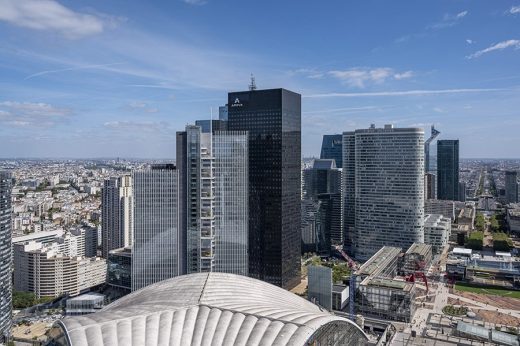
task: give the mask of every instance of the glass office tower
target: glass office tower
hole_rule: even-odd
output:
[[[507,204],[508,203],[517,203],[518,201],[518,191],[517,172],[515,171],[506,171],[505,174],[505,192],[506,196],[505,196]]]
[[[248,148],[247,131],[207,131],[199,125],[187,125],[185,132],[177,132],[177,155],[178,169],[181,183],[180,190],[183,197],[180,209],[181,224],[186,235],[187,273],[210,272],[216,271],[244,275],[248,275]]]
[[[459,140],[437,140],[437,199],[442,200],[459,200]]]
[[[6,339],[10,332],[11,324],[12,301],[11,280],[11,213],[11,200],[12,178],[11,173],[4,171],[0,171],[0,343]]]
[[[182,262],[185,257],[183,251],[178,212],[179,202],[179,184],[178,173],[173,164],[164,164],[160,165],[153,165],[150,169],[135,171],[132,177],[134,184],[134,236],[132,266],[132,291],[142,288],[154,283],[183,274],[182,270],[183,266]]]
[[[249,135],[249,274],[253,277],[289,289],[300,283],[301,209],[301,95],[284,89],[254,90],[228,93],[228,129],[232,131],[248,131]]]
[[[215,180],[215,223],[216,233],[215,242],[216,246],[215,271],[242,275],[247,276],[249,271],[248,266],[248,237],[249,213],[248,204],[249,188],[248,179],[249,175],[248,168],[248,139],[247,132],[241,131],[228,131],[224,132],[216,132],[213,136],[214,168]]]
[[[336,134],[334,135],[323,135],[321,150],[320,159],[334,159],[336,164],[336,168],[343,168],[342,138],[342,134]]]

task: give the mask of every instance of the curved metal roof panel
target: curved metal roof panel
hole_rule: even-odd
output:
[[[332,315],[306,300],[280,288],[258,280],[232,274],[216,273],[202,273],[182,276],[160,282],[132,293],[111,304],[98,313],[82,316],[67,317],[61,323],[72,346],[103,345],[125,346],[140,345],[212,345],[245,345],[249,346],[262,345],[304,345],[322,327],[333,322],[339,322],[353,335],[366,341],[366,337],[360,328],[349,320]]]

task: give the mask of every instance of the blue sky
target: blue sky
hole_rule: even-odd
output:
[[[428,128],[433,122],[441,132],[439,139],[461,139],[461,157],[520,158],[520,1],[474,1],[466,0],[414,1],[282,1],[194,0],[142,1],[0,0],[0,157],[113,157],[174,158],[175,132],[198,119],[207,118],[227,101],[227,92],[247,89],[250,74],[254,73],[259,88],[283,87],[302,94],[302,151],[305,156],[319,154],[322,135],[389,123],[399,126],[419,126]]]

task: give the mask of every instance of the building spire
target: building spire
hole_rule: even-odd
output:
[[[257,89],[254,75],[251,72],[251,84],[249,86],[249,90],[252,91],[253,91]]]

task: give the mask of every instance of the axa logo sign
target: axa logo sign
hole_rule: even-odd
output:
[[[242,107],[243,105],[238,97],[236,97],[234,103],[230,106],[233,107]]]

